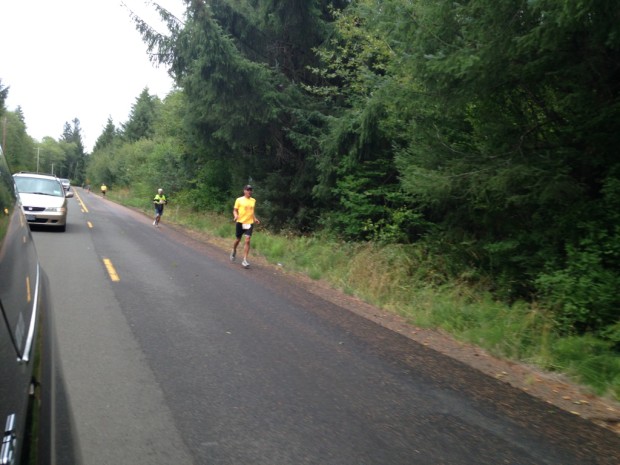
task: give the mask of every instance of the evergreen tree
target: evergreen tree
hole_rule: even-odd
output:
[[[394,55],[393,48],[379,28],[373,1],[360,1],[343,13],[337,14],[336,32],[318,52],[324,65],[314,69],[318,84],[307,87],[310,92],[324,99],[329,123],[328,132],[321,140],[319,156],[319,181],[313,192],[324,204],[322,222],[346,238],[357,240],[379,239],[383,241],[409,242],[418,238],[423,229],[416,213],[409,210],[410,202],[403,193],[394,159],[394,148],[402,137],[394,126],[385,122],[389,115],[390,90],[386,90],[391,78],[385,71]]]
[[[420,2],[366,0],[350,11],[353,20],[359,14],[377,36],[384,37],[395,54],[386,64],[385,75],[372,90],[371,103],[380,98],[385,109],[374,127],[397,128],[399,134],[382,157],[395,155],[403,189],[409,194],[411,207],[442,228],[444,243],[461,244],[462,257],[468,253],[473,263],[492,274],[498,287],[513,297],[543,296],[556,307],[558,323],[567,331],[600,328],[614,321],[614,313],[620,303],[613,289],[619,286],[620,257],[617,213],[619,163],[615,152],[618,141],[619,103],[620,44],[616,9],[611,2],[527,1]],[[359,112],[368,112],[368,105],[361,99],[352,107]],[[362,7],[381,13],[371,20]]]
[[[72,141],[73,135],[72,127],[69,122],[65,122],[63,126],[63,130],[61,135],[60,140],[68,141]]]
[[[28,135],[24,117],[21,107],[17,107],[16,111],[9,111],[5,112],[1,126],[2,128],[3,152],[10,166],[13,171],[35,171],[35,141]]]
[[[82,139],[81,132],[80,122],[78,118],[72,119],[72,125],[66,122],[63,128],[63,132],[60,141],[66,149],[66,156],[63,163],[55,169],[55,174],[60,177],[73,179],[75,183],[79,183],[83,180],[86,161],[86,155]]]
[[[157,96],[149,94],[148,87],[145,87],[132,106],[128,121],[123,126],[123,137],[128,141],[137,141],[144,138],[149,139],[154,135],[154,126],[157,115],[158,108],[161,103]]]
[[[158,7],[171,33],[163,37],[135,18],[153,59],[168,66],[185,98],[176,101],[180,124],[155,123],[156,130],[174,139],[157,156],[179,155],[171,171],[184,169],[196,208],[223,202],[251,178],[272,225],[311,229],[318,219],[348,239],[408,242],[421,240],[448,256],[456,269],[473,267],[492,280],[496,294],[509,298],[542,298],[555,312],[555,319],[564,331],[600,329],[614,321],[620,272],[620,169],[615,151],[618,140],[620,52],[618,10],[612,1],[574,2],[567,0],[475,0],[470,2],[390,0],[323,1],[234,0],[188,1],[184,23]],[[123,151],[138,160],[150,146],[146,143]],[[110,163],[101,163],[101,168],[125,163],[110,155]]]
[[[111,116],[109,116],[105,127],[100,135],[97,139],[92,152],[96,152],[100,150],[113,144],[116,139],[117,141],[119,134],[112,120]]]
[[[2,80],[0,78],[0,116],[2,116],[6,110],[5,103],[8,96],[9,88],[10,87],[7,87],[2,84]]]
[[[311,119],[321,115],[312,108],[316,102],[314,97],[302,92],[302,84],[315,78],[307,66],[318,61],[311,50],[326,38],[328,9],[333,5],[347,2],[312,1],[304,2],[260,1],[218,2],[189,1],[185,23],[181,24],[162,12],[162,16],[169,20],[170,37],[160,36],[137,18],[137,24],[151,50],[158,49],[154,56],[168,65],[178,84],[186,94],[189,107],[187,118],[199,156],[195,161],[197,173],[206,173],[209,167],[218,166],[219,177],[228,177],[228,196],[251,178],[259,183],[261,196],[272,224],[305,227],[314,222],[316,211],[311,193],[317,175],[313,160],[317,147],[315,129]],[[289,194],[285,198],[281,195],[284,190]]]

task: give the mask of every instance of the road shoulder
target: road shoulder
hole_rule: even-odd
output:
[[[563,410],[579,416],[620,435],[620,404],[610,398],[598,396],[586,387],[579,385],[567,377],[560,374],[547,372],[536,367],[519,362],[497,358],[477,346],[459,341],[442,331],[417,327],[407,322],[403,317],[371,305],[358,298],[346,294],[321,280],[314,280],[303,274],[286,269],[285,267],[271,264],[258,254],[253,253],[254,269],[268,269],[275,278],[288,280],[291,284],[300,286],[311,293],[436,351],[450,357],[483,373]],[[232,241],[201,232],[190,230],[178,225],[168,223],[169,230],[183,235],[192,241],[216,248],[222,251],[222,261],[229,261],[229,251]]]

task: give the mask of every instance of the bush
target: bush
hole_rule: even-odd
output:
[[[552,346],[551,351],[553,360],[551,368],[568,374],[576,378],[583,383],[593,387],[598,394],[611,394],[620,399],[620,358],[617,353],[613,351],[612,343],[596,338],[591,335],[584,335],[557,339]]]
[[[598,332],[617,321],[617,310],[620,306],[620,277],[611,270],[604,267],[600,253],[595,250],[578,250],[569,247],[567,265],[564,269],[540,276],[537,281],[542,300],[554,311],[558,329],[562,334],[582,334],[588,331]]]

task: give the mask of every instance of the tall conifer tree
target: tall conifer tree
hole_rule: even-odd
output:
[[[111,116],[109,116],[105,127],[100,135],[97,139],[93,148],[93,152],[103,149],[113,144],[113,143],[119,136],[118,132],[112,120]]]
[[[132,106],[128,121],[123,126],[123,137],[130,142],[137,141],[141,139],[150,139],[154,134],[154,126],[157,115],[158,108],[161,102],[158,97],[149,93],[148,87],[145,87]]]

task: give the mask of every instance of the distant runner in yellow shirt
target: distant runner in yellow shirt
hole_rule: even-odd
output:
[[[246,185],[243,190],[244,195],[236,199],[233,210],[233,215],[236,226],[236,239],[233,245],[233,249],[230,255],[230,259],[233,263],[236,257],[237,249],[242,237],[245,237],[244,248],[244,254],[242,264],[243,267],[248,268],[250,265],[247,260],[250,248],[250,242],[254,224],[260,224],[260,220],[256,217],[254,212],[256,200],[252,197],[253,189],[251,185]]]
[[[153,223],[154,226],[158,227],[162,215],[164,210],[164,206],[169,202],[163,192],[163,188],[159,188],[157,193],[154,197],[153,202],[155,211],[155,215]]]

